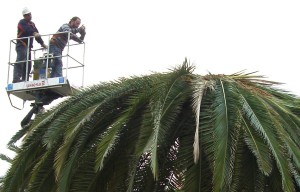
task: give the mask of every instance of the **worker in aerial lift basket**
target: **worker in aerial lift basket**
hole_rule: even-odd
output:
[[[22,81],[28,81],[29,79],[29,72],[30,74],[32,64],[31,63],[31,50],[33,47],[33,37],[29,38],[24,38],[22,37],[27,37],[34,36],[36,41],[44,48],[47,49],[47,47],[41,37],[38,30],[35,25],[32,21],[32,17],[31,13],[28,8],[25,7],[22,12],[24,18],[20,20],[17,27],[18,31],[17,38],[23,38],[17,40],[16,47],[17,57],[16,62],[20,62],[21,63],[15,63],[14,65],[13,76],[13,83],[16,83]],[[27,75],[27,80],[26,78]]]
[[[67,23],[63,24],[58,30],[56,34],[54,34],[50,41],[49,48],[49,53],[54,55],[52,56],[54,56],[53,62],[51,66],[52,67],[51,78],[55,77],[59,77],[63,76],[62,73],[62,65],[63,67],[62,58],[62,52],[67,44],[68,42],[68,37],[69,33],[62,33],[65,32],[70,32],[70,39],[71,39],[79,43],[83,43],[84,38],[86,34],[85,26],[83,24],[80,28],[81,20],[79,17],[75,16]],[[75,34],[80,33],[80,37],[79,37]]]

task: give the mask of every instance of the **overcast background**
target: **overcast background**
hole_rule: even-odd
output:
[[[207,1],[173,0],[153,0],[149,1],[137,0],[84,1],[70,0],[61,1],[21,0],[1,1],[1,15],[0,73],[0,112],[2,125],[0,129],[0,152],[10,157],[15,155],[7,149],[7,143],[16,132],[21,129],[20,122],[30,109],[30,102],[26,102],[23,110],[18,110],[12,107],[5,89],[7,82],[10,40],[16,38],[18,21],[22,18],[22,9],[26,6],[32,11],[32,18],[41,34],[55,33],[61,25],[68,22],[74,16],[79,16],[86,27],[85,74],[84,85],[89,86],[100,82],[116,80],[121,77],[128,77],[132,75],[145,75],[154,72],[165,72],[180,64],[187,58],[196,68],[195,73],[206,75],[209,72],[217,74],[231,74],[243,70],[249,72],[258,71],[258,74],[266,76],[268,80],[283,82],[282,88],[300,96],[299,76],[300,30],[299,22],[300,14],[300,1],[256,0],[247,1],[241,0],[211,0]],[[6,162],[0,160],[0,176],[4,175],[9,166]],[[38,43],[34,48],[39,48]]]

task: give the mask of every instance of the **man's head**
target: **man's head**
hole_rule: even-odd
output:
[[[22,10],[22,12],[24,19],[28,20],[29,22],[32,18],[31,13],[29,9],[26,7]]]
[[[70,26],[73,28],[78,28],[81,23],[81,19],[80,18],[75,16],[75,17],[72,18],[69,22]]]

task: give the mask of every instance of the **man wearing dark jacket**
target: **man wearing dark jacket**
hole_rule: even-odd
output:
[[[38,30],[33,22],[31,21],[32,17],[31,13],[28,8],[25,7],[22,12],[24,18],[19,21],[18,26],[18,32],[17,37],[18,39],[16,45],[17,58],[14,66],[13,77],[13,83],[19,82],[22,81],[28,81],[29,79],[29,72],[30,74],[32,64],[31,63],[31,50],[33,47],[33,37],[29,37],[33,35],[35,39],[43,48],[47,48],[47,45],[44,44],[44,42],[41,37]]]

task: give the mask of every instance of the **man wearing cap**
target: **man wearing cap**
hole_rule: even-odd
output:
[[[31,13],[28,8],[25,7],[22,12],[24,18],[19,21],[18,26],[18,31],[17,38],[22,38],[17,40],[16,47],[17,57],[16,62],[14,66],[13,77],[13,83],[19,82],[22,81],[28,81],[29,79],[29,72],[30,74],[32,64],[31,63],[31,50],[33,47],[33,37],[29,36],[34,36],[36,41],[44,48],[46,49],[47,47],[41,37],[34,23],[31,21],[32,17]],[[31,38],[26,38],[26,37],[30,37]],[[25,62],[20,62],[23,61]]]

